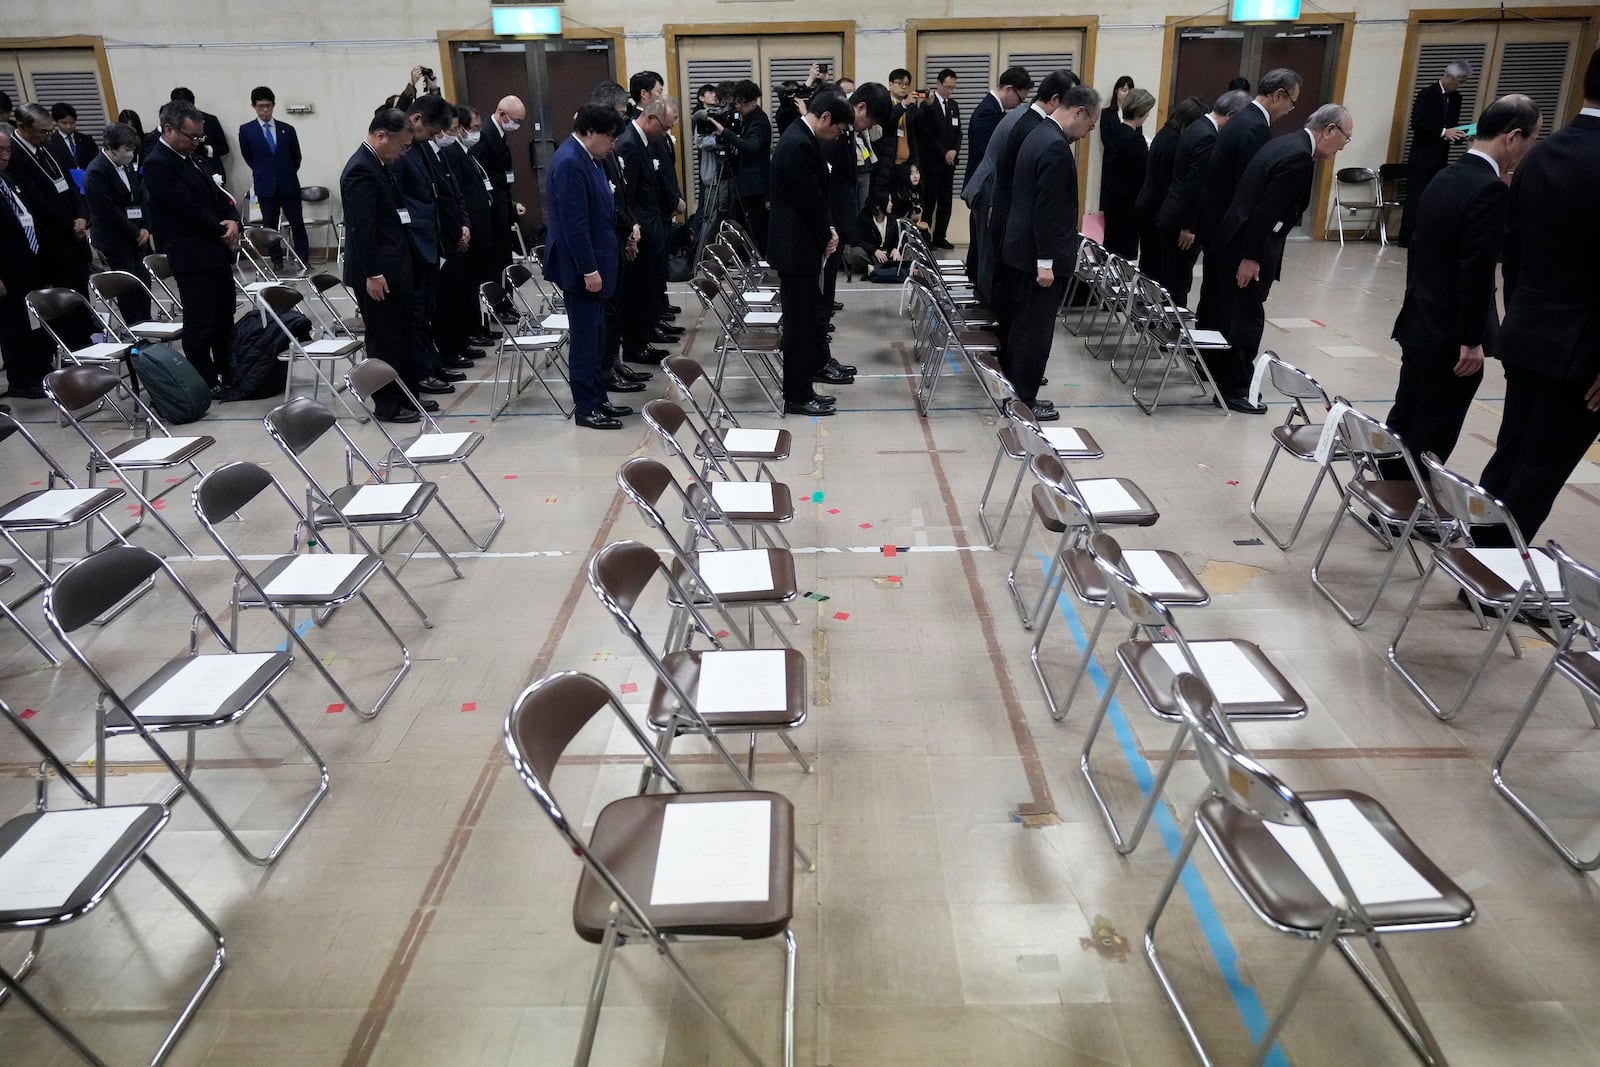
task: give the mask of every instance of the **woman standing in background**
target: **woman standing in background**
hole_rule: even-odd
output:
[[[1122,107],[1120,121],[1110,123],[1101,173],[1101,209],[1104,215],[1104,247],[1111,252],[1131,260],[1138,256],[1140,224],[1136,201],[1145,180],[1149,150],[1141,130],[1155,103],[1153,94],[1146,90],[1134,88],[1129,91]]]

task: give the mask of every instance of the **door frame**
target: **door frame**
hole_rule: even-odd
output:
[[[496,35],[490,30],[479,27],[465,30],[437,30],[441,90],[447,99],[454,101],[456,97],[453,57],[450,50],[452,44],[480,42],[518,42],[537,41],[553,35]],[[619,27],[597,27],[569,24],[564,20],[559,38],[566,40],[600,40],[608,42],[611,46],[619,81],[626,85],[627,73],[624,30]]]
[[[1311,26],[1337,24],[1341,26],[1340,42],[1335,57],[1331,101],[1340,101],[1345,96],[1350,57],[1357,20],[1354,12],[1319,11],[1301,14],[1292,24]],[[1222,15],[1180,16],[1168,15],[1164,34],[1161,70],[1173,72],[1178,32],[1189,27],[1223,27],[1234,25],[1230,19]],[[1326,224],[1334,167],[1323,165],[1314,192],[1311,210],[1315,211],[1309,235],[1315,239],[1327,239],[1329,231]],[[1164,123],[1166,107],[1165,83],[1158,97],[1157,124]]]
[[[1453,25],[1472,22],[1581,21],[1585,24],[1578,43],[1578,69],[1580,79],[1587,56],[1593,53],[1600,31],[1600,7],[1575,7],[1491,8],[1449,8],[1412,10],[1408,17],[1388,153],[1388,159],[1399,159],[1406,137],[1412,100],[1408,90],[1415,77],[1419,35],[1424,25],[1438,23]],[[1568,116],[1551,116],[1545,127],[1546,133],[1551,132],[1575,115],[1582,106],[1582,88],[1571,94]]]
[[[119,110],[103,36],[79,34],[48,37],[37,36],[14,38],[0,37],[0,51],[23,51],[88,50],[93,51],[105,101],[108,122],[114,122]],[[14,101],[19,105],[25,101]]]
[[[1076,30],[1084,35],[1082,69],[1076,72],[1085,85],[1093,85],[1099,17],[1095,15],[1031,17],[1023,24],[1013,17],[942,18],[912,19],[905,22],[906,48],[905,69],[913,71],[913,85],[919,84],[916,72],[921,33],[956,32],[994,32],[1044,30]],[[1078,197],[1082,212],[1087,210],[1088,161],[1085,157],[1078,165]]]

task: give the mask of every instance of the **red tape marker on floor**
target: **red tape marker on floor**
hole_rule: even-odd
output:
[[[859,524],[859,528],[864,529],[869,529],[873,528],[873,524],[869,522],[864,522]]]
[[[834,619],[838,621],[847,621],[850,617],[849,613],[841,612],[836,612],[833,616]]]
[[[516,480],[519,475],[513,474],[507,474],[502,476],[504,480]]]
[[[882,546],[882,554],[886,557],[895,557],[897,554],[897,549],[895,545],[890,544]]]
[[[331,703],[327,705],[326,712],[328,714],[335,714],[343,712],[346,706],[344,703]]]
[[[833,515],[837,515],[841,513],[841,510],[837,508],[827,508],[827,514]],[[31,484],[37,485],[41,483],[36,482]]]
[[[29,708],[22,711],[20,717],[25,720],[33,718],[39,713],[34,709]]]
[[[622,694],[631,694],[637,692],[638,686],[636,683],[628,682],[620,685],[619,689]]]
[[[477,706],[476,702],[466,702],[461,704],[461,712],[472,712],[476,710]]]

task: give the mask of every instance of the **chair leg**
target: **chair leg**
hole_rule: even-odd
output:
[[[1352,509],[1351,495],[1347,486],[1342,492],[1340,505],[1328,529],[1310,572],[1312,584],[1332,603],[1341,616],[1352,626],[1360,627],[1370,619],[1400,557],[1402,545],[1409,542],[1411,532],[1415,526],[1416,514],[1409,520],[1400,537],[1389,542],[1389,558],[1369,599],[1359,611],[1351,611],[1323,583],[1320,576],[1320,568],[1340,526],[1345,517]],[[1379,534],[1380,541],[1389,540]]]
[[[1302,995],[1311,975],[1329,946],[1337,941],[1341,916],[1340,909],[1331,909],[1329,918],[1298,968],[1283,998],[1256,1047],[1250,1062],[1253,1067],[1260,1067],[1270,1054],[1283,1027],[1287,1022]]]
[[[1458,697],[1448,709],[1442,707],[1420,682],[1398,659],[1398,645],[1419,604],[1427,583],[1437,568],[1436,556],[1419,582],[1386,651],[1387,662],[1435,717],[1443,721],[1449,721],[1457,715],[1470,697],[1501,638],[1508,633],[1510,624],[1525,598],[1521,590],[1511,605],[1502,608],[1498,625],[1470,673]]]
[[[29,643],[47,660],[52,667],[60,667],[60,661],[53,653],[20,619],[8,604],[0,599],[0,611],[22,634]]]
[[[1080,755],[1080,769],[1104,820],[1108,833],[1117,852],[1125,855],[1136,849],[1163,795],[1165,784],[1176,764],[1178,755],[1188,734],[1188,725],[1180,726],[1177,730],[1133,826],[1126,835],[1119,829],[1105,797],[1095,782],[1090,769],[1089,757],[1094,742],[1106,716],[1115,686],[1114,682],[1107,690]]]
[[[764,1062],[756,1051],[720,1010],[714,1006],[672,951],[666,939],[657,937],[658,952],[697,1004],[713,1019],[751,1067],[765,1067]],[[786,965],[786,975],[792,971],[792,958]],[[792,982],[786,993],[786,999],[792,996]],[[787,1054],[792,1058],[792,1051],[786,1050]]]
[[[1212,1067],[1213,1062],[1206,1050],[1184,1004],[1160,959],[1155,942],[1156,928],[1189,861],[1200,834],[1198,821],[1191,820],[1191,824],[1176,854],[1158,894],[1145,928],[1144,949],[1146,959],[1170,1005],[1176,1014],[1191,1047],[1204,1067]]]
[[[1280,536],[1262,516],[1259,510],[1259,501],[1271,471],[1278,457],[1284,450],[1275,438],[1273,446],[1249,504],[1249,512],[1256,525],[1281,549],[1286,551],[1292,548],[1302,529],[1319,490],[1331,469],[1331,465],[1318,465],[1318,472],[1304,500],[1295,524],[1286,537]]]
[[[1578,870],[1586,872],[1600,869],[1600,851],[1588,859],[1580,857],[1575,850],[1563,842],[1552,828],[1504,779],[1504,766],[1515,744],[1556,671],[1560,650],[1552,658],[1514,720],[1491,765],[1491,775],[1495,787],[1528,821],[1539,835],[1556,850],[1569,865]],[[1585,691],[1586,702],[1592,698]]]
[[[591,983],[591,987],[574,1062],[574,1067],[585,1067],[589,1064],[598,1025],[600,1009],[608,982],[610,967],[620,940],[617,917],[613,916],[604,933],[596,966]]]
[[[1037,517],[1036,513],[1030,505],[1028,516],[1016,551],[1006,577],[1006,584],[1019,618],[1027,630],[1032,628],[1028,613],[1017,584],[1017,575],[1023,555],[1029,543],[1031,532]]]
[[[1427,1065],[1444,1065],[1445,1058],[1402,976],[1376,931],[1369,929],[1365,931],[1365,940],[1388,980],[1389,990],[1385,989],[1367,965],[1358,957],[1346,938],[1341,937],[1336,942],[1342,956],[1375,999],[1400,1034],[1405,1038],[1420,1061]]]
[[[999,445],[991,469],[978,505],[977,511],[980,527],[986,537],[989,549],[996,547],[1008,522],[1027,467],[1025,461],[1018,461],[1018,469],[1004,509],[1001,515],[998,526],[991,531],[986,514],[986,509],[990,493],[996,480],[1002,459],[1007,453],[1004,445]]]
[[[808,774],[814,773],[814,769],[804,755],[791,738],[788,730],[782,730],[777,733],[779,738],[789,751],[792,756],[801,768],[803,773]]]

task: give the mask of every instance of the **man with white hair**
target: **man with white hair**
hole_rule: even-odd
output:
[[[483,125],[480,140],[470,151],[486,172],[491,185],[491,212],[489,240],[490,264],[497,277],[512,260],[511,227],[525,209],[514,200],[512,187],[515,180],[513,155],[506,136],[519,129],[526,116],[526,106],[517,96],[506,96],[499,101],[494,112]],[[503,322],[516,322],[516,316],[508,299],[497,311]]]
[[[1231,344],[1231,350],[1206,352],[1205,359],[1219,393],[1219,402],[1232,410],[1252,414],[1266,413],[1267,408],[1248,397],[1249,381],[1265,325],[1264,306],[1273,282],[1280,278],[1286,238],[1310,205],[1316,162],[1331,159],[1353,138],[1353,116],[1340,104],[1325,104],[1312,113],[1303,130],[1277,137],[1255,154],[1246,168],[1228,210],[1221,218],[1207,252],[1226,273],[1218,289],[1218,327]]]
[[[1408,210],[1403,213],[1399,245],[1407,246],[1414,231],[1423,192],[1436,174],[1448,165],[1450,147],[1466,138],[1465,132],[1459,128],[1462,105],[1460,86],[1472,75],[1472,68],[1466,61],[1456,60],[1449,63],[1440,79],[1419,89],[1414,99],[1409,122],[1412,138],[1408,160],[1406,199]]]

